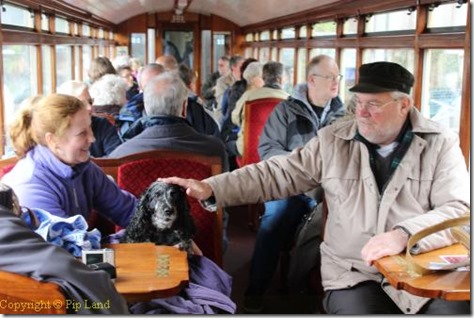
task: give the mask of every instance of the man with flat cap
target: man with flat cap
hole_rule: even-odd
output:
[[[409,236],[431,225],[463,215],[470,207],[469,177],[457,136],[448,129],[422,116],[413,105],[413,99],[409,94],[414,82],[413,75],[401,65],[389,62],[376,62],[360,66],[358,83],[350,89],[355,95],[356,111],[353,119],[337,122],[323,129],[303,147],[297,148],[288,156],[279,156],[201,181],[172,177],[163,180],[187,188],[187,194],[203,201],[210,211],[214,204],[229,206],[268,201],[302,193],[320,185],[324,190],[329,212],[321,252],[321,276],[325,292],[324,307],[328,314],[390,314],[413,313],[436,314],[470,314],[470,303],[419,297],[391,287],[373,265],[373,261],[385,256],[398,254],[405,249]],[[441,231],[418,242],[412,253],[420,253],[454,244],[454,239],[448,231]]]

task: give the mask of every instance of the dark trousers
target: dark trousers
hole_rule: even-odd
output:
[[[371,314],[401,314],[403,313],[384,291],[379,283],[371,281],[367,281],[359,284],[351,288],[338,290],[331,290],[326,292],[323,302],[324,309],[329,314],[358,314],[362,315]],[[433,299],[424,306],[418,313],[423,314],[470,314],[470,306],[468,301],[448,301],[441,299]]]

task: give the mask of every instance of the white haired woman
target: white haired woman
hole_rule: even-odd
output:
[[[92,98],[92,113],[97,116],[107,118],[114,126],[115,122],[115,116],[119,114],[120,110],[126,101],[126,94],[128,87],[126,81],[118,75],[112,74],[106,74],[99,79],[90,87],[89,92]]]

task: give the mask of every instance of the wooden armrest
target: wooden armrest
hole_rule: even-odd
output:
[[[29,277],[14,273],[8,272],[0,271],[0,314],[66,314],[65,297],[61,288],[57,284],[50,282],[41,282]]]

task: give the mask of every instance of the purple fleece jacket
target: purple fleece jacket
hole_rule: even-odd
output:
[[[46,147],[37,145],[27,153],[26,157],[18,161],[14,168],[2,178],[2,182],[12,187],[19,199],[20,205],[32,208],[40,208],[60,217],[66,217],[82,214],[87,220],[93,208],[100,214],[110,219],[119,226],[124,227],[128,224],[135,210],[137,199],[131,194],[119,188],[114,182],[110,180],[96,164],[91,161],[72,167],[63,163]]]

